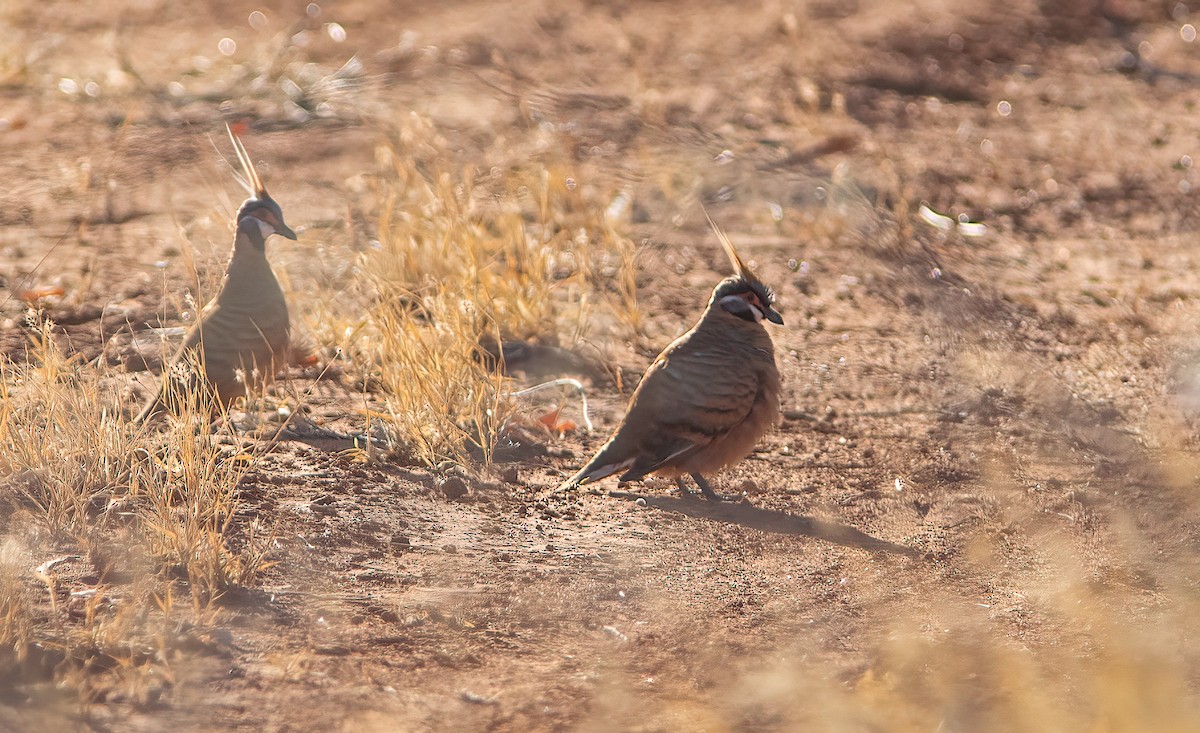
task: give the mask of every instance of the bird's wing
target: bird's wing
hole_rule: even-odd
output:
[[[279,330],[266,322],[260,324],[256,318],[235,308],[217,305],[206,312],[199,327],[189,331],[182,347],[183,350],[199,348],[202,342],[206,363],[217,363],[233,365],[249,364],[256,361],[261,365],[266,363],[273,355],[273,345],[267,335]],[[267,314],[260,314],[260,319],[267,319]]]
[[[636,391],[622,425],[609,446],[610,459],[635,458],[625,480],[633,480],[709,445],[743,423],[754,407],[762,386],[759,371],[735,351],[720,347],[709,339],[691,338],[672,345],[651,366]]]

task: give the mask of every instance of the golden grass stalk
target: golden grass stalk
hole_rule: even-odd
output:
[[[196,601],[213,599],[227,588],[247,583],[262,568],[264,549],[256,542],[247,555],[240,555],[228,546],[239,504],[238,486],[257,458],[257,451],[243,451],[225,410],[210,389],[188,389],[189,380],[169,380],[167,389],[176,392],[166,400],[176,408],[159,437],[158,448],[139,465],[141,481],[137,503],[147,546],[152,556],[158,558],[168,572],[186,577]],[[203,369],[196,359],[178,366],[199,372]]]
[[[145,671],[152,665],[159,680],[166,672],[160,647],[172,644],[173,633],[167,633],[176,587],[186,588],[198,613],[229,587],[246,584],[265,567],[271,533],[238,525],[238,485],[257,456],[240,450],[227,420],[214,421],[213,394],[205,390],[176,394],[171,401],[178,413],[158,422],[166,428],[135,426],[122,415],[133,409],[119,403],[107,369],[67,355],[56,341],[52,322],[31,315],[31,339],[26,362],[0,359],[0,501],[33,520],[32,531],[47,530],[59,540],[55,550],[92,564],[99,579],[91,588],[71,587],[70,608],[63,606],[67,591],[52,574],[41,576],[45,591],[30,579],[31,567],[47,559],[29,551],[18,553],[6,544],[0,562],[0,649],[8,662],[22,664],[32,639],[63,662],[56,667],[59,678],[88,696],[96,670],[136,687],[146,680]],[[113,584],[114,573],[134,578],[132,583]],[[49,612],[35,600],[48,591]],[[168,380],[168,389],[179,389],[175,380]]]
[[[432,465],[444,460],[463,461],[473,454],[489,463],[498,432],[508,410],[502,375],[484,360],[478,338],[483,332],[481,316],[470,301],[455,302],[449,293],[441,292],[422,297],[420,311],[404,306],[402,302],[383,300],[374,314],[379,330],[375,343],[390,424],[420,459]]]
[[[402,169],[392,183],[384,183],[379,249],[368,255],[364,270],[370,274],[376,298],[370,311],[373,353],[394,435],[421,460],[432,465],[444,460],[462,461],[473,455],[487,463],[509,409],[500,372],[484,353],[483,342],[502,333],[533,333],[547,316],[548,303],[544,256],[529,245],[520,217],[510,214],[493,220],[490,227],[475,219],[469,186],[455,186],[447,175],[429,183]],[[412,207],[419,205],[425,216],[411,216]],[[408,182],[403,188],[392,188],[400,181]]]
[[[90,511],[107,497],[130,486],[133,466],[131,462],[141,431],[122,420],[115,405],[103,397],[98,383],[99,377],[80,359],[67,357],[54,340],[52,322],[34,319],[27,363],[19,366],[6,359],[0,361],[0,473],[7,488],[30,502],[51,531],[81,537],[88,532]]]
[[[471,460],[489,461],[513,408],[494,350],[496,342],[525,340],[558,346],[564,333],[570,345],[587,338],[595,300],[608,304],[617,321],[637,332],[644,325],[637,306],[636,249],[607,214],[607,200],[584,201],[583,192],[561,167],[524,166],[490,178],[490,190],[478,193],[473,169],[454,174],[438,169],[438,160],[451,155],[428,122],[414,117],[405,122],[391,140],[377,147],[378,170],[371,180],[378,239],[358,260],[359,282],[346,283],[337,302],[321,301],[316,332],[334,335],[354,371],[379,388],[385,409],[367,411],[369,416],[382,418],[395,445],[425,464]]]
[[[10,539],[0,545],[0,661],[10,654],[18,665],[25,662],[32,637],[35,613],[29,590],[21,577],[26,570],[21,563],[22,558],[15,542]]]

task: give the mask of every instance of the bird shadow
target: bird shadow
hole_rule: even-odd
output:
[[[633,501],[643,500],[647,506],[688,516],[739,525],[744,527],[781,534],[812,537],[845,546],[877,552],[884,552],[915,558],[924,557],[925,553],[916,549],[871,536],[853,527],[818,518],[756,507],[748,503],[716,502],[691,498],[678,498],[650,495],[624,491],[609,491],[609,496]]]

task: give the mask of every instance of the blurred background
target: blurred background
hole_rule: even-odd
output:
[[[14,730],[115,729],[466,730],[1194,731],[1200,726],[1200,593],[1196,241],[1200,8],[1167,0],[631,2],[97,2],[0,3],[0,297],[1,401],[0,726]],[[628,394],[655,353],[691,324],[727,267],[703,213],[707,210],[778,294],[788,327],[772,331],[785,384],[783,425],[722,481],[792,529],[757,529],[739,512],[701,518],[596,496],[546,498],[619,420]],[[300,410],[327,427],[379,437],[380,449],[286,440],[266,448],[184,427],[150,437],[117,418],[156,384],[138,340],[161,341],[161,327],[187,325],[219,285],[240,199],[224,124],[238,133],[300,240],[267,247],[306,352],[264,410]],[[573,396],[529,406],[512,391],[563,374],[585,381],[598,431],[589,437]],[[828,541],[783,520],[811,516],[891,543]],[[497,341],[550,355],[493,369]]]

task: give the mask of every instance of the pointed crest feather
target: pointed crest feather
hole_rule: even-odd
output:
[[[702,209],[710,225],[720,241],[734,268],[735,272],[738,276],[751,281],[758,281],[758,279],[749,269],[743,261],[730,240],[723,230],[716,224],[707,210],[702,205]]]
[[[240,140],[233,132],[227,122],[226,128],[242,168],[248,180],[241,181],[251,195],[256,198],[262,198],[267,197],[267,193],[257,173],[249,156]]]

